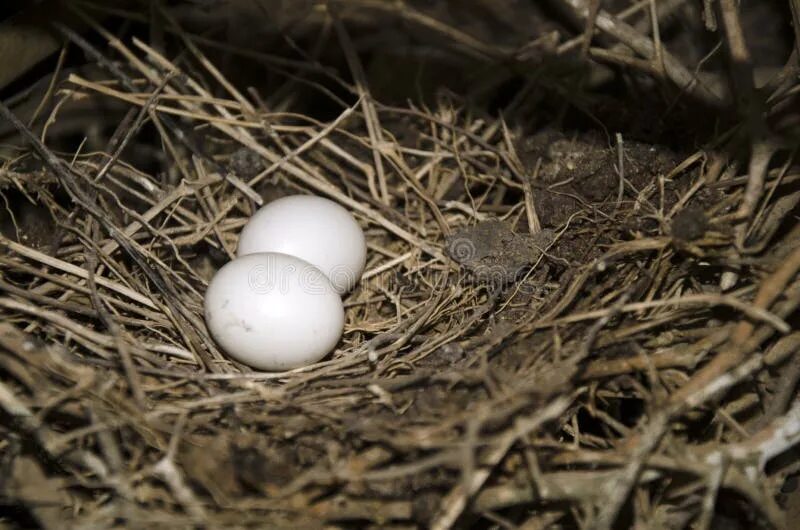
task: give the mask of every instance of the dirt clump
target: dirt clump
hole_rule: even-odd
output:
[[[690,241],[698,239],[704,235],[708,228],[708,220],[704,211],[699,206],[689,206],[678,212],[672,220],[671,229],[672,236],[678,239],[686,241]]]
[[[480,282],[486,282],[498,285],[503,285],[517,278],[522,271],[537,260],[543,251],[553,240],[553,231],[545,230],[533,235],[516,234],[507,223],[497,220],[488,220],[460,230],[449,237],[446,242],[446,249],[449,256],[463,266]]]
[[[232,153],[227,167],[238,176],[244,179],[251,179],[265,169],[264,161],[256,152],[251,149],[242,147]]]
[[[521,159],[531,177],[534,190],[534,204],[543,226],[554,227],[564,224],[575,214],[582,211],[589,213],[595,208],[604,213],[610,213],[622,201],[630,201],[644,188],[656,180],[658,175],[665,175],[675,167],[680,160],[679,156],[666,147],[625,140],[622,144],[622,165],[619,161],[620,149],[595,133],[581,133],[568,137],[562,133],[548,130],[529,137],[523,141],[519,149]],[[620,198],[620,178],[624,178],[622,194]]]

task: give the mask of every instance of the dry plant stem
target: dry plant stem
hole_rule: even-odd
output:
[[[31,244],[0,240],[1,312],[8,321],[61,344],[60,359],[46,355],[38,341],[12,340],[0,324],[0,367],[0,409],[19,412],[0,448],[0,465],[29,443],[40,459],[60,459],[47,473],[70,484],[70,524],[100,527],[132,520],[155,525],[308,527],[371,524],[377,528],[486,526],[544,528],[558,524],[613,528],[623,510],[632,526],[705,524],[730,493],[766,524],[781,524],[775,493],[800,466],[772,456],[799,442],[795,397],[798,333],[791,333],[800,299],[800,277],[784,266],[797,258],[793,158],[762,157],[763,180],[749,213],[739,214],[758,169],[737,177],[740,138],[761,139],[740,123],[638,190],[636,149],[618,142],[618,173],[604,202],[570,217],[528,276],[502,290],[472,280],[446,259],[439,240],[449,231],[494,217],[535,227],[546,158],[528,178],[504,120],[480,113],[456,98],[429,110],[385,106],[338,77],[291,41],[303,61],[275,62],[259,53],[185,34],[177,22],[186,12],[154,2],[150,16],[102,6],[126,22],[164,24],[165,42],[113,42],[111,54],[97,58],[108,80],[86,70],[63,88],[46,137],[59,142],[60,121],[73,106],[106,99],[124,114],[104,152],[73,156],[51,152],[68,174],[0,170],[0,188],[17,190],[49,210],[65,236],[50,255]],[[353,209],[366,230],[369,253],[364,281],[347,298],[344,339],[328,361],[288,372],[255,374],[223,360],[205,333],[200,292],[218,264],[205,250],[230,248],[254,204],[223,175],[230,153],[243,146],[263,158],[263,171],[247,185],[275,183],[286,192],[320,192]],[[377,37],[392,46],[397,31],[422,31],[486,66],[525,68],[551,50],[583,46],[584,54],[669,80],[664,41],[673,40],[680,0],[628,2],[611,23],[625,19],[653,53],[631,52],[602,29],[605,3],[582,1],[592,11],[577,24],[582,35],[558,46],[558,35],[524,36],[529,45],[507,49],[472,38],[450,22],[450,13],[396,3],[356,0],[329,5],[348,28],[389,20],[400,23]],[[210,49],[235,61],[246,55],[286,83],[262,102],[258,85],[243,94],[215,63]],[[128,154],[149,141],[136,132],[136,117],[151,121],[177,184],[171,187],[125,163]],[[702,205],[712,226],[706,235],[686,244],[662,235],[687,205]],[[297,85],[340,106],[338,116],[324,123],[294,111]],[[319,43],[337,42],[332,17],[320,3],[297,25]],[[478,0],[457,15],[488,14],[475,28],[527,14],[525,6],[501,14],[507,1]],[[131,373],[120,361],[124,342],[150,411],[131,400]],[[730,264],[738,267],[738,287],[722,294],[711,279]],[[779,109],[797,92],[791,64],[786,64]],[[691,437],[698,415],[712,413],[707,444]],[[90,202],[65,206],[62,197],[72,189],[69,175]],[[737,224],[749,225],[748,247],[737,253]],[[214,157],[214,165],[182,143],[181,133]],[[734,357],[699,383],[693,380],[728,354]],[[376,159],[383,162],[388,206],[376,178]],[[198,351],[221,373],[202,372]],[[347,104],[329,90],[331,83],[348,94]],[[525,112],[525,89],[512,108]],[[355,81],[368,74],[351,61]],[[753,388],[768,388],[763,406]],[[177,59],[167,55],[174,44],[184,51]],[[627,402],[643,411],[628,419]],[[85,227],[99,223],[103,237]]]
[[[731,329],[724,328],[711,334],[694,344],[680,347],[668,348],[662,351],[657,351],[644,358],[640,356],[621,359],[599,359],[591,361],[581,373],[581,377],[586,380],[598,379],[614,375],[647,370],[651,368],[659,369],[671,367],[682,367],[689,368],[697,364],[699,358],[723,343],[729,338]]]
[[[211,61],[207,60],[200,50],[186,35],[175,20],[163,6],[157,1],[154,7],[158,10],[160,15],[164,17],[181,38],[184,44],[191,53],[199,60],[202,65],[223,88],[231,95],[245,112],[246,115],[255,117],[257,113],[253,106],[224,76]]]
[[[52,306],[64,311],[90,317],[97,317],[98,313],[94,310],[77,303],[65,302],[18,287],[4,281],[0,280],[0,290],[22,298],[26,298],[42,306]],[[137,320],[125,317],[125,322],[132,323],[143,322]]]
[[[352,114],[355,108],[360,103],[360,99],[354,106],[346,109],[333,121],[329,124],[323,127],[319,132],[315,133],[304,143],[279,159],[257,175],[252,178],[248,181],[248,186],[253,186],[271,175],[285,163],[292,160],[310,149],[319,142],[325,143],[328,135],[342,125]],[[336,146],[329,141],[327,145]],[[372,173],[371,167],[367,174]]]
[[[221,218],[218,206],[208,186],[203,186],[196,189],[194,194],[201,209],[207,218],[212,219],[217,218]],[[228,244],[218,224],[214,223],[211,228],[215,235],[221,247],[232,261],[235,257],[235,252],[233,246]],[[208,181],[208,175],[206,170],[201,161],[195,157],[191,157],[195,172],[199,175],[201,180]],[[176,256],[181,255],[176,251]]]
[[[761,472],[768,461],[800,442],[800,400],[795,399],[793,404],[785,414],[745,441],[725,446],[722,451],[732,459],[745,465],[751,478],[755,478],[756,474]]]
[[[763,248],[780,225],[788,214],[800,200],[800,191],[773,200],[781,185],[786,183],[787,173],[795,161],[800,146],[793,149],[780,169],[776,179],[770,183],[769,189],[761,202],[761,206],[754,215],[746,234],[749,239],[756,229],[761,233],[767,235],[766,242],[757,246]],[[768,219],[763,219],[768,206],[773,207]],[[753,250],[749,248],[745,250],[749,253]],[[770,231],[770,226],[775,227]]]
[[[746,345],[754,330],[753,324],[747,321],[741,321],[734,329],[728,342],[729,346],[721,352],[702,368],[682,387],[670,396],[666,406],[661,409],[650,421],[644,433],[632,439],[633,451],[630,462],[610,485],[595,526],[602,529],[610,528],[614,522],[634,483],[641,472],[648,456],[664,434],[670,418],[687,407],[694,408],[713,396],[719,396],[720,391],[730,386],[734,382],[723,376],[730,370],[739,364],[750,350]],[[760,308],[768,308],[781,294],[800,268],[800,247],[798,247],[774,273],[763,281],[754,301],[754,306]],[[759,364],[745,368],[748,372],[756,368]],[[712,384],[716,379],[726,385]]]
[[[196,317],[181,303],[180,299],[171,287],[163,279],[160,273],[151,267],[125,234],[106,217],[94,202],[78,185],[70,170],[66,168],[58,158],[27,129],[6,106],[0,103],[0,114],[17,128],[21,135],[28,140],[45,165],[55,174],[75,202],[95,219],[110,236],[114,238],[117,242],[141,269],[164,296],[164,301],[175,317],[184,318],[189,322],[196,321]],[[205,354],[205,349],[199,347],[202,342],[198,335],[188,327],[183,329],[195,336],[195,346],[202,358]],[[205,361],[210,368],[214,366],[207,357]]]
[[[627,8],[614,15],[619,21],[625,21],[635,15],[646,9],[651,9],[652,0],[639,0]],[[584,40],[587,36],[585,32],[581,35],[573,38],[558,46],[555,54],[562,55],[572,50],[579,45],[583,45]],[[659,3],[658,7],[663,10],[660,15],[671,12],[685,2],[685,0],[663,0]],[[648,31],[652,31],[652,25],[640,24],[645,20],[641,20],[635,26],[637,30],[644,34]]]
[[[743,221],[750,222],[758,203],[762,196],[770,161],[777,151],[777,146],[772,142],[768,140],[756,140],[753,144],[750,159],[748,174],[748,179],[743,198],[738,209],[737,214]],[[740,247],[744,246],[743,238],[746,236],[748,225],[742,224],[737,228],[739,239],[738,243]]]
[[[747,117],[750,134],[754,137],[749,169],[749,178],[744,197],[737,212],[741,218],[749,223],[763,192],[764,183],[771,159],[776,150],[776,146],[764,137],[762,111],[755,91],[752,60],[744,36],[737,6],[733,0],[718,0],[731,62],[732,76],[738,99],[737,103],[743,115]],[[737,245],[743,249],[748,227],[745,223],[737,227]],[[737,277],[735,271],[729,271],[725,276],[721,285],[723,289],[730,288],[735,282]]]
[[[541,231],[541,225],[535,207],[533,190],[531,184],[531,180],[536,180],[541,164],[541,158],[538,158],[531,178],[523,180],[523,188],[525,201],[526,213],[530,233],[535,234]]]
[[[544,319],[536,322],[532,327],[537,328],[542,328],[561,325],[563,324],[599,318],[606,318],[611,314],[626,312],[637,312],[645,309],[661,307],[692,305],[706,306],[710,305],[725,305],[741,311],[751,318],[768,323],[783,333],[789,332],[791,329],[788,323],[766,310],[744,302],[732,296],[722,295],[700,295],[687,295],[669,299],[630,303],[619,306],[582,313],[575,313],[568,316],[552,320]]]
[[[90,43],[62,24],[56,23],[55,27],[70,40],[79,46],[116,77],[129,92],[138,92],[132,80],[119,68],[106,58]],[[193,133],[184,130],[170,118],[162,115],[161,120],[168,129],[174,132],[174,136],[194,154],[217,168],[216,163],[207,156],[196,144]],[[220,174],[225,176],[230,182],[246,196],[260,205],[264,202],[259,195],[235,176],[221,170]],[[79,11],[76,11],[79,15],[106,38],[111,45],[123,50],[125,49],[121,42]],[[155,86],[161,86],[163,81],[156,78],[153,82]]]
[[[489,486],[483,489],[474,502],[476,511],[481,512],[489,510],[495,510],[527,504],[539,500],[550,502],[577,501],[587,501],[598,497],[613,475],[613,471],[602,470],[590,471],[560,471],[543,474],[539,474],[535,485],[525,484],[523,477],[517,477],[524,486],[520,486],[516,481],[498,486]],[[646,484],[651,483],[659,479],[661,474],[655,470],[649,470],[642,476],[642,482]]]
[[[719,471],[719,467],[724,464],[719,457],[724,454],[729,464],[732,460],[729,449],[734,449],[738,444],[730,444],[696,450],[692,450],[689,454],[676,455],[654,454],[647,460],[649,468],[646,472],[678,471],[702,478],[710,479]],[[624,465],[628,460],[628,455],[616,452],[612,453],[581,450],[577,452],[569,452],[558,456],[553,460],[560,465],[596,466],[617,465]],[[753,483],[734,466],[728,466],[722,477],[721,486],[737,492],[756,501],[760,501],[762,496],[754,487]],[[775,520],[780,520],[780,510],[774,510],[773,507],[767,507],[765,511],[770,511]],[[596,488],[591,496],[597,497],[599,492]],[[604,477],[606,482],[611,477]]]
[[[625,159],[624,150],[624,144],[622,134],[616,132],[615,136],[617,149],[617,161],[616,170],[618,174],[619,186],[618,185],[617,203],[614,210],[613,215],[619,210],[624,195],[625,183],[625,168],[624,163]]]
[[[219,122],[248,128],[259,129],[263,127],[261,123],[254,121],[249,121],[233,118],[223,118],[198,111],[183,110],[162,104],[150,105],[151,109],[160,113],[210,122]],[[70,74],[67,80],[74,85],[93,90],[97,92],[120,100],[129,103],[144,107],[148,106],[148,100],[143,98],[96,83],[86,80],[75,74]],[[168,72],[165,76],[170,77],[175,74]],[[192,103],[196,103],[194,100],[188,99]]]
[[[171,78],[171,75],[167,75],[141,108],[127,132],[118,143],[114,137],[109,144],[117,144],[115,149],[111,157],[107,161],[94,178],[95,182],[99,182],[117,161],[123,151],[130,141],[133,136],[138,130],[162,91]]]
[[[115,342],[114,338],[102,334],[88,328],[54,311],[45,310],[36,306],[8,298],[0,297],[0,306],[21,313],[39,317],[44,320],[48,321],[74,335],[73,340],[78,340],[82,338],[94,344],[104,348],[115,348]],[[156,351],[164,349],[160,345],[148,344],[145,343],[140,345],[133,345],[133,352],[140,356],[148,357],[146,348]],[[180,356],[187,358],[186,353],[181,353]],[[99,355],[108,359],[109,355]]]
[[[541,231],[541,223],[535,206],[532,182],[537,181],[541,164],[541,157],[538,158],[531,175],[526,175],[522,168],[522,164],[517,153],[514,141],[505,121],[502,117],[500,121],[502,126],[503,138],[510,161],[513,163],[519,173],[524,175],[522,179],[522,187],[524,195],[524,201],[529,233],[535,234]],[[458,154],[458,144],[454,144],[454,149]]]
[[[671,406],[682,407],[691,397],[704,389],[710,380],[723,374],[738,364],[749,352],[743,349],[754,330],[754,325],[748,321],[742,321],[734,328],[729,341],[729,346],[718,354],[706,365],[702,368],[682,387],[669,398]],[[785,291],[787,286],[800,269],[800,246],[787,257],[780,267],[763,281],[752,306],[763,309],[770,307]]]
[[[23,333],[10,324],[0,322],[0,347],[21,359],[27,359],[36,369],[58,374],[59,378],[75,385],[76,389],[80,391],[87,389],[95,383],[97,374],[87,367],[76,364],[65,358],[62,353]],[[57,466],[77,464],[83,466],[84,457],[88,456],[100,461],[98,457],[86,452],[76,454],[60,450],[56,442],[58,434],[41,421],[39,417],[8,388],[4,383],[0,382],[0,405],[17,420],[16,426],[32,439]],[[42,391],[33,387],[34,391]]]
[[[180,415],[175,425],[168,449],[165,455],[153,468],[153,472],[161,478],[168,486],[175,497],[191,516],[200,523],[208,519],[204,508],[184,478],[182,473],[175,464],[174,460],[181,434],[186,422],[187,417],[185,413]]]
[[[105,304],[98,294],[97,285],[95,281],[95,272],[98,268],[97,249],[93,244],[87,251],[86,260],[86,266],[88,273],[88,285],[92,302],[101,320],[112,336],[133,396],[140,408],[146,408],[147,403],[145,395],[141,385],[140,376],[131,357],[127,336],[111,314],[109,313]],[[96,224],[90,230],[96,240]]]
[[[142,220],[146,222],[151,221],[165,210],[172,207],[181,199],[192,192],[184,183],[181,183],[157,203],[141,215]],[[141,222],[137,220],[132,222],[122,230],[127,237],[133,238],[143,226]],[[111,240],[102,247],[102,254],[109,255],[119,248],[119,244],[115,241]]]
[[[391,222],[378,212],[366,205],[349,197],[327,181],[315,171],[308,167],[305,170],[288,161],[280,165],[282,169],[313,189],[338,201],[355,210],[392,233],[419,247],[432,256],[444,263],[448,262],[441,251],[397,225]],[[242,144],[249,147],[263,156],[271,163],[279,162],[280,158],[277,154],[256,142],[249,133],[242,131],[236,131],[227,126],[216,124],[217,128]]]
[[[4,247],[20,255],[56,269],[78,277],[82,279],[88,279],[88,273],[86,270],[10,240],[0,235],[0,246]],[[150,299],[135,291],[105,278],[96,278],[96,282],[100,285],[110,290],[122,295],[131,300],[141,304],[151,309],[157,309],[157,307]]]
[[[794,45],[795,45],[793,54],[796,60],[800,55],[800,0],[791,0],[789,2],[792,15],[793,28],[795,34]]]
[[[372,171],[368,176],[368,180],[373,197],[385,204],[389,204],[389,196],[382,156],[384,145],[383,135],[379,119],[374,106],[363,68],[354,48],[348,32],[339,18],[334,15],[334,25],[347,61],[354,78],[362,110],[372,146],[371,150],[378,180],[378,189],[375,189]]]
[[[627,445],[633,447],[632,459],[610,487],[597,522],[597,528],[610,528],[627,496],[636,478],[642,470],[647,459],[664,433],[670,418],[687,409],[699,406],[713,397],[718,397],[731,386],[762,366],[762,357],[758,355],[734,369],[756,345],[772,334],[771,330],[751,338],[754,326],[748,322],[740,322],[731,333],[728,349],[722,351],[700,370],[682,387],[670,396],[667,402],[648,423],[644,432],[629,439]],[[790,260],[764,281],[755,301],[756,306],[767,307],[774,301],[791,278],[800,268],[800,247],[793,254]],[[787,291],[788,301],[785,311],[791,313],[800,302],[792,298],[800,294],[796,287]],[[790,446],[797,442],[794,424],[790,421],[788,429],[779,431],[789,433],[782,440]],[[781,519],[773,503],[763,507],[773,521]]]
[[[381,0],[336,0],[337,12],[343,14],[349,9],[367,8],[387,12],[439,34],[458,45],[463,52],[475,58],[484,60],[507,58],[513,56],[514,50],[486,43],[477,39],[472,36],[417,10],[404,2],[385,2]]]
[[[393,223],[376,211],[359,201],[353,199],[331,184],[314,169],[306,164],[296,165],[291,161],[280,162],[281,157],[276,153],[255,140],[250,132],[243,128],[220,123],[213,123],[212,126],[238,142],[259,154],[272,164],[278,163],[281,169],[317,191],[330,197],[363,214],[368,218],[398,236],[421,248],[434,257],[445,263],[449,261],[444,256],[441,251]],[[135,40],[136,44],[160,62],[171,67],[174,72],[178,69],[143,43]],[[209,96],[197,83],[193,83],[193,87],[203,96]],[[116,41],[116,46],[132,58],[130,53],[120,42]],[[227,110],[218,106],[216,107],[225,117],[231,117]],[[156,73],[149,72],[152,82],[157,80]],[[144,73],[149,74],[145,69]]]
[[[723,95],[717,90],[706,85],[667,50],[662,50],[661,54],[665,73],[680,90],[685,90],[694,96],[711,105],[718,106],[724,102]],[[641,35],[629,25],[617,19],[601,8],[596,15],[596,25],[598,29],[612,36],[631,48],[648,60],[653,60],[656,56],[655,46],[651,40]],[[587,20],[590,12],[586,0],[557,0],[572,9],[583,22]]]
[[[600,0],[588,0],[589,4],[588,9],[588,13],[585,19],[585,26],[582,37],[581,54],[582,59],[586,59],[592,42],[592,38],[594,34],[597,16],[600,8],[601,3]]]
[[[663,59],[663,51],[661,39],[658,14],[655,0],[650,0],[649,4],[650,8],[649,12],[655,50],[654,64],[655,63],[654,67],[662,76],[665,72],[665,69]]]
[[[27,297],[33,300],[40,296],[47,296],[43,293],[53,290],[58,286],[74,292],[88,295],[89,289],[67,276],[60,276],[44,272],[40,269],[17,261],[0,257],[0,264],[7,267],[11,270],[28,274],[35,278],[43,280],[49,283],[42,284]],[[163,316],[155,312],[113,297],[107,294],[106,301],[116,308],[134,313],[151,322],[162,324],[167,321]],[[60,305],[66,302],[56,300]],[[21,292],[28,292],[23,288]],[[67,306],[62,305],[65,309]],[[96,278],[100,280],[104,278]]]
[[[733,0],[718,0],[722,23],[730,56],[733,82],[737,95],[737,103],[744,116],[750,116],[750,126],[755,126],[760,117],[760,113],[756,107],[753,68],[751,56],[746,43],[740,18],[738,4]],[[752,133],[758,134],[757,130]]]
[[[662,412],[653,416],[648,423],[646,431],[637,440],[637,444],[629,456],[628,464],[610,480],[604,485],[602,500],[598,506],[599,510],[597,517],[592,526],[598,530],[609,530],[616,520],[620,510],[627,499],[632,488],[642,472],[647,458],[654,450],[664,435],[667,428],[669,419],[668,415]]]
[[[797,351],[800,350],[800,335],[796,334],[792,337],[794,340],[794,360],[787,362],[786,373],[782,374],[779,384],[763,416],[764,420],[757,423],[757,426],[762,424],[766,421],[776,418],[783,414],[790,405],[792,401],[796,399],[797,388],[800,381],[800,362],[797,361]]]
[[[66,45],[63,45],[59,54],[58,61],[46,90],[39,104],[34,111],[27,125],[30,129],[36,122],[41,113],[50,102],[51,102],[56,85],[60,78],[67,55],[68,49]]]
[[[482,462],[481,468],[473,472],[467,481],[459,484],[442,501],[440,512],[431,524],[432,530],[445,530],[453,527],[457,519],[462,513],[468,501],[481,487],[490,476],[493,469],[507,453],[515,441],[532,433],[544,423],[553,419],[564,411],[573,400],[569,397],[563,396],[554,400],[546,407],[531,417],[517,419],[512,427],[491,450],[485,462]]]
[[[424,201],[434,216],[438,224],[442,234],[449,235],[451,231],[448,223],[435,201],[425,190],[418,181],[416,177],[403,159],[400,153],[393,150],[386,152],[387,158],[395,165],[401,175],[411,187],[416,194]]]

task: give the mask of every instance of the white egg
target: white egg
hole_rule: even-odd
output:
[[[205,294],[205,319],[211,335],[230,356],[254,368],[264,370],[285,370],[313,363],[321,359],[334,348],[342,335],[344,323],[344,308],[340,297],[320,270],[300,258],[279,253],[255,253],[237,258],[223,266],[212,279]]]
[[[244,227],[239,240],[237,255],[242,256],[258,252],[278,252],[298,257],[312,264],[324,272],[338,293],[343,294],[353,288],[361,277],[366,261],[366,244],[363,231],[350,213],[337,203],[321,197],[305,195],[293,195],[276,200],[259,209]]]

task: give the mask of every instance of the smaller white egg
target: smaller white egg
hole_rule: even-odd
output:
[[[364,233],[350,212],[335,202],[321,197],[306,195],[294,195],[275,200],[259,209],[244,227],[239,240],[237,255],[242,256],[258,252],[278,252],[299,257],[320,269],[328,278],[333,286],[340,295],[352,289],[360,278],[366,264],[366,243]]]
[[[223,266],[212,279],[205,294],[204,309],[207,326],[214,339],[232,358],[257,369],[275,371],[299,367],[319,361],[334,348],[342,335],[344,323],[344,308],[340,297],[320,270],[300,258],[279,253],[255,253],[237,258]]]

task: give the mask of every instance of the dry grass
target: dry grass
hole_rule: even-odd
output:
[[[453,254],[456,243],[476,244],[464,229],[496,217],[537,237],[547,223],[539,210],[544,160],[525,161],[519,129],[443,98],[436,107],[386,105],[374,98],[347,26],[335,17],[327,19],[354,81],[324,73],[355,100],[325,124],[294,110],[291,94],[276,104],[235,86],[214,63],[205,40],[185,33],[167,10],[157,12],[165,30],[184,52],[174,60],[137,38],[119,40],[97,21],[99,7],[85,2],[77,13],[91,29],[93,40],[60,25],[61,35],[99,66],[103,75],[70,72],[46,91],[47,116],[31,127],[0,106],[26,146],[0,168],[0,189],[39,208],[36,232],[14,218],[14,235],[0,236],[0,433],[1,492],[10,522],[33,521],[47,528],[161,527],[426,528],[708,528],[716,514],[747,514],[753,526],[784,527],[787,505],[780,488],[800,471],[793,447],[800,439],[797,307],[800,302],[800,227],[797,223],[798,169],[790,134],[767,127],[763,117],[796,98],[797,59],[786,64],[783,81],[756,90],[734,3],[720,1],[720,21],[731,55],[741,119],[642,185],[628,159],[622,135],[611,149],[618,177],[609,201],[582,206],[549,233],[520,278],[510,284],[483,281]],[[313,193],[331,198],[352,210],[368,235],[369,258],[364,280],[346,299],[346,334],[332,356],[312,366],[283,373],[256,373],[229,360],[210,338],[203,322],[202,297],[211,273],[235,251],[238,232],[259,204],[285,193]],[[378,17],[393,17],[448,41],[456,52],[486,62],[572,53],[643,72],[674,91],[711,107],[725,106],[731,90],[719,75],[701,78],[662,46],[657,25],[625,23],[642,10],[655,12],[655,2],[639,2],[614,17],[594,2],[563,0],[586,30],[574,37],[539,35],[520,50],[491,45],[404,3],[350,2]],[[65,108],[101,100],[125,112],[102,151],[58,152],[49,147]],[[688,241],[672,233],[673,220],[693,204],[700,204],[709,225]],[[149,175],[124,156],[137,144],[160,145],[166,171]],[[276,72],[295,71],[286,81],[300,84],[301,67],[324,71],[318,64],[261,56]],[[594,27],[605,35],[597,44],[586,39]],[[140,138],[143,130],[157,131],[157,140]],[[343,11],[345,22],[365,16]]]

